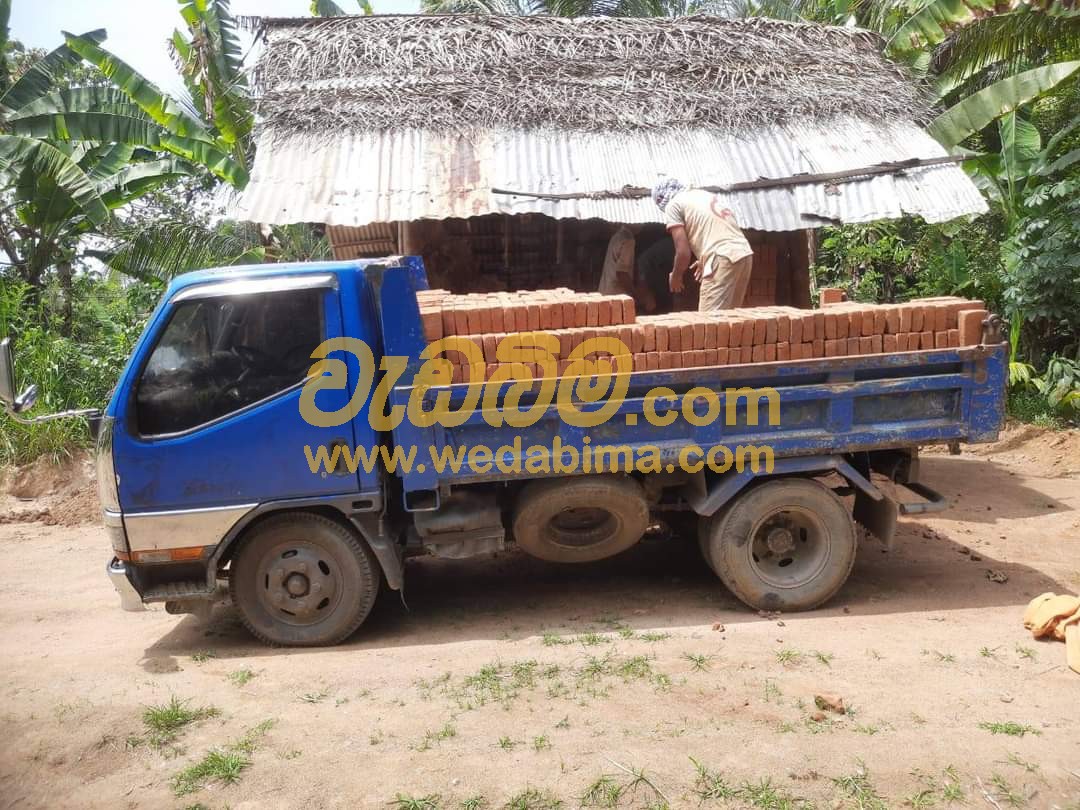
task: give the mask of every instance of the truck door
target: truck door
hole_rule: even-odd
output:
[[[157,314],[118,392],[113,454],[126,533],[131,551],[215,545],[235,522],[261,502],[353,494],[357,489],[357,476],[322,468],[312,472],[308,456],[316,457],[320,447],[354,443],[351,423],[332,428],[315,427],[302,419],[298,404],[313,350],[325,340],[342,334],[341,308],[336,274],[302,274],[209,281],[181,289]],[[320,390],[316,403],[322,411],[340,410],[349,402],[349,390]]]

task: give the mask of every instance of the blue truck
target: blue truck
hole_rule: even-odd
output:
[[[899,515],[944,509],[946,501],[919,481],[919,446],[994,441],[1003,422],[1008,353],[998,318],[986,320],[980,346],[755,364],[632,372],[619,398],[575,401],[578,414],[607,408],[608,419],[593,427],[568,418],[558,404],[540,399],[541,381],[517,385],[517,409],[533,408],[530,419],[514,427],[502,419],[511,383],[487,382],[481,399],[469,405],[470,384],[434,383],[422,374],[426,346],[417,294],[429,287],[420,258],[266,265],[195,272],[173,279],[145,328],[103,414],[89,414],[97,435],[96,463],[104,522],[113,547],[106,569],[127,611],[162,602],[170,613],[201,613],[228,596],[253,634],[269,644],[310,646],[340,643],[363,623],[381,590],[405,590],[406,559],[420,555],[460,558],[501,552],[512,544],[547,560],[584,563],[622,552],[659,521],[698,538],[705,562],[740,600],[754,609],[793,611],[814,608],[837,594],[851,571],[857,547],[857,524],[889,545]],[[527,447],[553,447],[579,461],[601,443],[653,454],[649,471],[523,466]],[[687,465],[687,448],[736,449],[770,447],[768,464]],[[24,420],[36,391],[15,392],[10,351],[0,347],[0,397],[10,415]],[[440,400],[456,417],[445,421],[387,417],[418,402],[422,411]],[[730,409],[727,420],[689,419],[705,393]],[[347,464],[331,451],[349,448],[385,453],[377,464]],[[484,464],[437,465],[437,457],[482,447]],[[382,463],[399,448],[420,449],[410,467]],[[322,415],[345,413],[349,418],[307,418],[300,412],[307,396]],[[777,394],[779,419],[769,419],[772,398],[746,395],[767,390]],[[311,379],[335,377],[336,383],[312,391]],[[358,342],[370,348],[368,356],[348,348]],[[335,363],[312,367],[313,356]]]

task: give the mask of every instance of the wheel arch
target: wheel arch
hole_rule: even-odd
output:
[[[207,577],[210,585],[215,583],[219,572],[233,557],[245,538],[268,518],[290,513],[307,513],[321,515],[345,527],[366,544],[375,557],[384,581],[393,590],[403,590],[403,561],[400,547],[389,532],[379,512],[356,512],[351,509],[353,497],[342,499],[312,499],[269,502],[258,505],[239,520],[219,543],[208,563]]]

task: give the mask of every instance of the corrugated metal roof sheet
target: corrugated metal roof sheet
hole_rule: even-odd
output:
[[[742,181],[862,168],[882,162],[943,156],[945,150],[915,124],[877,125],[847,117],[825,128],[806,124],[777,126],[734,138],[704,130],[677,132],[588,133],[562,131],[488,131],[469,136],[438,134],[416,129],[347,135],[322,142],[306,139],[260,139],[251,183],[240,198],[236,214],[241,219],[278,224],[306,221],[356,227],[378,222],[536,212],[556,218],[597,218],[619,222],[654,222],[661,218],[651,199],[580,199],[555,201],[491,194],[491,188],[547,193],[597,192],[631,186],[651,186],[660,175],[674,175],[693,185],[727,185]],[[813,184],[721,195],[744,227],[772,231],[789,231],[835,222],[865,222],[916,213],[932,223],[987,210],[983,196],[958,166],[940,165],[834,185]]]

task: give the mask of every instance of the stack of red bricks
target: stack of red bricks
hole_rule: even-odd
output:
[[[978,345],[987,313],[981,302],[952,297],[930,298],[894,305],[859,304],[833,300],[832,290],[822,291],[822,309],[808,310],[778,306],[744,308],[714,312],[681,312],[655,316],[635,316],[633,300],[627,296],[610,296],[561,289],[531,292],[454,295],[439,289],[418,293],[424,332],[429,342],[452,334],[469,338],[483,355],[487,379],[501,366],[495,350],[507,335],[536,332],[553,335],[552,352],[525,350],[523,361],[535,376],[543,374],[539,356],[553,355],[559,375],[566,373],[572,351],[591,338],[617,338],[630,350],[634,371],[758,363]],[[458,352],[448,352],[456,381],[468,380],[465,356]]]

